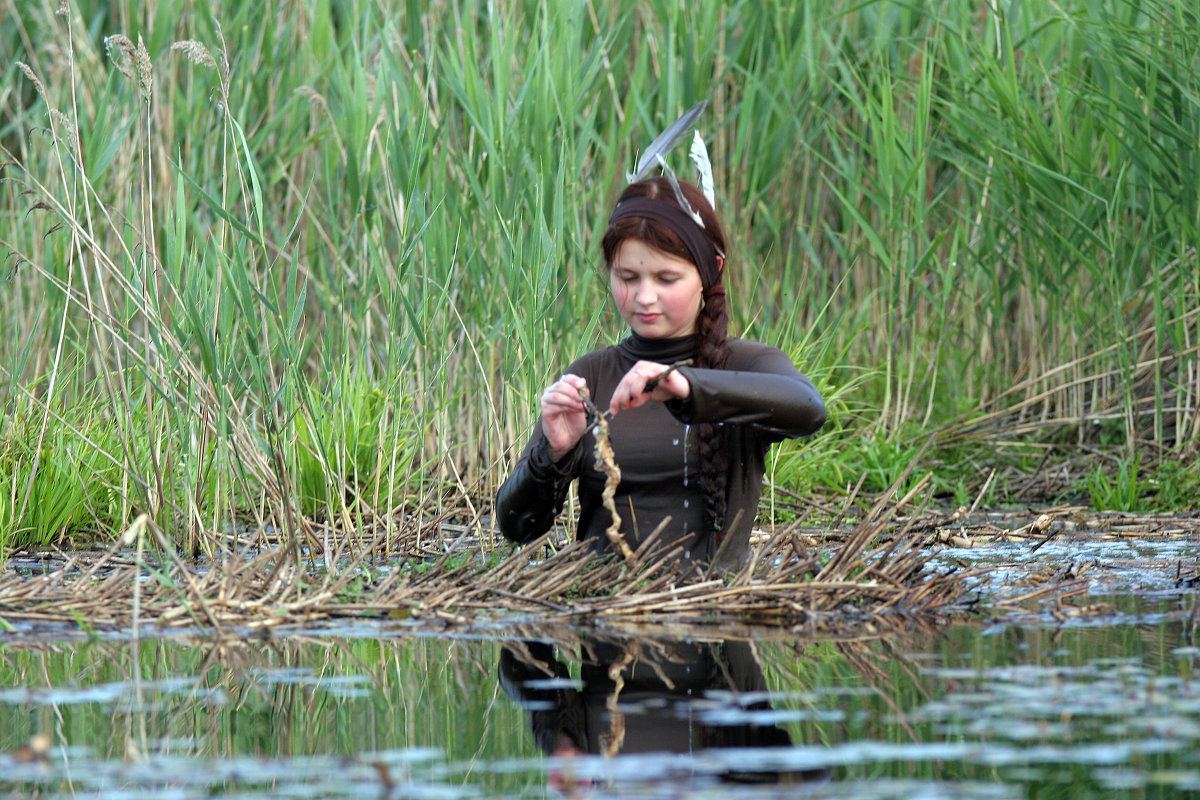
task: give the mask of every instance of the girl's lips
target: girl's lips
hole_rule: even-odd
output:
[[[661,315],[657,313],[639,313],[635,315],[639,320],[645,323],[653,322],[658,319]]]

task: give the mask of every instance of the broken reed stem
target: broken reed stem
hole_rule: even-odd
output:
[[[937,612],[949,606],[959,594],[960,583],[936,574],[901,583],[891,578],[892,569],[886,564],[872,581],[838,580],[825,584],[778,578],[788,564],[734,587],[721,580],[694,581],[693,576],[672,567],[672,559],[641,563],[632,572],[617,558],[598,559],[587,547],[572,545],[530,570],[528,548],[494,571],[474,565],[424,561],[424,572],[397,567],[367,595],[345,596],[346,587],[361,571],[314,575],[295,570],[286,553],[272,552],[244,560],[234,557],[205,573],[177,558],[152,568],[153,579],[141,585],[136,603],[129,602],[148,565],[123,563],[102,569],[91,579],[81,579],[79,558],[65,559],[70,575],[60,570],[44,579],[30,580],[14,572],[0,576],[0,602],[7,622],[55,621],[68,626],[79,616],[95,627],[127,627],[135,615],[139,624],[159,628],[282,629],[332,617],[400,614],[417,619],[429,618],[436,624],[469,624],[473,618],[493,618],[500,612],[533,614],[543,621],[579,624],[602,618],[608,624],[663,616],[693,619],[710,625],[729,620],[777,625],[812,619],[823,628],[837,625],[843,607],[860,616],[883,606],[907,613]],[[280,559],[288,566],[276,572]]]
[[[603,756],[612,757],[619,753],[624,744],[625,734],[625,722],[624,715],[619,703],[620,694],[624,686],[624,670],[634,662],[637,652],[637,642],[631,642],[630,647],[620,658],[609,667],[608,676],[613,682],[613,689],[606,698],[605,706],[610,718],[610,726],[608,732],[601,735],[601,751]]]
[[[679,367],[693,365],[693,359],[689,358],[677,361],[667,366],[666,370],[648,381],[645,386],[643,392],[648,393],[654,390],[662,380],[663,380]]]
[[[899,619],[932,619],[968,611],[979,599],[969,592],[990,569],[925,570],[927,551],[918,541],[924,528],[911,520],[882,532],[878,517],[870,525],[836,532],[841,545],[834,558],[839,564],[822,579],[816,558],[806,549],[793,554],[791,537],[782,535],[756,562],[755,569],[706,581],[697,569],[683,570],[663,547],[631,568],[614,556],[600,557],[578,541],[541,560],[541,548],[520,548],[494,568],[471,560],[472,548],[462,548],[463,561],[425,557],[419,549],[377,581],[371,565],[359,559],[322,573],[298,570],[286,551],[276,550],[250,557],[230,555],[206,570],[173,555],[153,523],[124,537],[129,550],[54,555],[51,570],[43,558],[22,569],[0,573],[0,604],[6,624],[72,625],[83,619],[92,628],[128,630],[131,624],[161,630],[287,630],[322,620],[368,615],[410,617],[436,626],[496,623],[523,614],[543,625],[684,624],[724,630],[730,625],[766,626],[826,633]],[[1076,581],[1030,586],[1024,595],[996,601],[997,609],[1060,597],[1081,584]],[[1171,531],[1200,531],[1193,519],[1179,519]],[[156,559],[148,547],[153,542],[166,554]],[[145,542],[138,557],[138,536],[153,536]],[[872,546],[881,532],[885,543]]]
[[[606,476],[602,497],[603,505],[610,515],[612,522],[606,530],[606,535],[616,551],[631,568],[636,562],[636,558],[620,530],[621,519],[616,510],[614,499],[616,489],[621,479],[621,471],[616,462],[609,435],[609,426],[607,416],[601,413],[582,389],[579,393],[589,414],[594,418],[593,429],[595,441],[595,458],[596,468],[604,472]]]
[[[591,427],[595,440],[595,462],[597,468],[605,473],[606,478],[601,501],[611,517],[611,523],[606,530],[606,536],[628,566],[633,567],[637,562],[637,556],[625,540],[620,528],[622,521],[615,508],[614,496],[621,479],[621,472],[611,445],[609,425],[609,412],[600,412],[585,391],[580,390],[579,394],[593,421]],[[647,382],[643,391],[649,394],[664,379],[679,367],[692,364],[694,360],[689,358],[672,363],[664,371]]]

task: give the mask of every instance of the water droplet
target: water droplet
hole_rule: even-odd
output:
[[[683,449],[683,458],[684,462],[683,467],[683,479],[682,484],[685,489],[688,485],[688,456],[686,444]],[[683,440],[686,443],[687,440],[690,429],[690,425],[685,425]],[[678,440],[676,440],[676,444],[678,444]]]

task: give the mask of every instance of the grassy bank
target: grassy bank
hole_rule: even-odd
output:
[[[714,160],[719,201],[733,239],[730,288],[737,332],[783,346],[828,394],[834,414],[825,434],[783,449],[772,466],[769,513],[787,513],[794,498],[858,483],[882,490],[919,454],[939,493],[960,502],[1035,494],[1107,505],[1187,507],[1200,480],[1190,462],[1200,430],[1200,306],[1198,158],[1200,127],[1200,4],[1111,0],[991,8],[988,4],[731,3],[698,11],[673,3],[281,2],[216,12],[192,0],[151,3],[2,0],[0,99],[0,246],[6,279],[0,289],[7,334],[0,343],[0,549],[122,529],[142,511],[191,553],[213,548],[208,532],[245,524],[294,536],[319,518],[362,532],[455,500],[476,523],[527,434],[539,389],[577,353],[622,335],[598,265],[598,234],[625,172],[649,136],[693,101],[711,101],[703,126]]]

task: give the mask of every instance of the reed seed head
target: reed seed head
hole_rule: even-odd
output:
[[[183,53],[192,64],[217,69],[217,63],[205,45],[197,40],[185,40],[172,43],[171,50]]]
[[[50,118],[61,128],[61,137],[70,147],[73,151],[77,149],[78,142],[75,125],[66,115],[56,108],[51,108],[49,111]]]
[[[152,66],[149,55],[141,36],[136,47],[128,37],[120,34],[114,34],[105,38],[105,44],[108,55],[114,66],[131,81],[136,81],[143,101],[150,102],[153,83]]]
[[[295,89],[295,94],[304,97],[308,100],[310,106],[323,108],[327,108],[327,102],[324,96],[318,92],[311,86],[302,86]]]
[[[140,34],[135,58],[142,97],[145,102],[149,103],[151,99],[153,84],[152,64],[147,49]]]
[[[44,85],[28,65],[20,61],[16,61],[16,65],[21,72],[33,83],[37,92],[42,98],[48,102]]]
[[[132,43],[125,35],[115,34],[106,37],[104,41],[109,59],[118,70],[130,80],[136,80],[132,65],[138,52]]]

